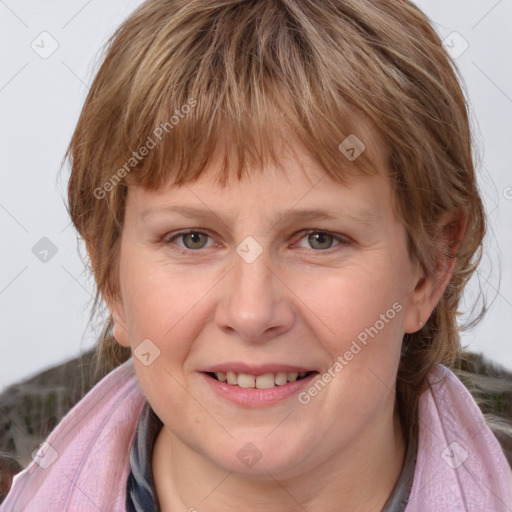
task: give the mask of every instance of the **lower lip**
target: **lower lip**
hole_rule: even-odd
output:
[[[215,392],[222,397],[230,401],[239,405],[252,407],[265,406],[279,402],[296,394],[303,388],[308,386],[319,373],[313,373],[300,380],[267,389],[246,388],[230,385],[225,382],[221,382],[209,376],[205,373],[202,373],[203,377]]]

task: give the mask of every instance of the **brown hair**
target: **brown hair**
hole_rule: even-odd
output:
[[[85,241],[98,287],[95,308],[102,298],[119,297],[118,259],[127,186],[135,184],[154,189],[169,180],[176,185],[196,180],[216,150],[222,147],[225,158],[219,179],[222,183],[235,173],[241,179],[253,165],[279,161],[276,141],[283,139],[282,130],[290,130],[331,178],[342,182],[348,172],[377,173],[368,150],[351,164],[337,147],[350,134],[359,134],[361,119],[368,119],[387,149],[389,178],[395,191],[397,212],[407,230],[409,255],[432,276],[439,253],[438,221],[445,212],[459,211],[468,221],[465,236],[458,250],[455,268],[449,285],[426,325],[419,332],[405,335],[397,382],[397,399],[404,426],[409,434],[416,425],[417,404],[429,369],[437,363],[452,364],[460,348],[457,315],[462,290],[479,262],[486,221],[474,174],[470,131],[464,95],[454,65],[426,16],[408,0],[149,0],[142,4],[110,38],[102,64],[92,84],[68,150],[72,171],[69,183],[69,211],[74,224]],[[121,362],[130,354],[113,343],[113,358]]]

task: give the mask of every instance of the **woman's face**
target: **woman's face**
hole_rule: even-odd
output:
[[[134,350],[134,367],[146,398],[173,436],[189,449],[226,471],[289,476],[318,466],[331,457],[355,451],[393,421],[394,390],[403,334],[417,330],[420,318],[414,302],[414,289],[421,276],[408,258],[405,230],[393,213],[391,185],[381,176],[351,178],[347,186],[332,181],[304,152],[298,160],[286,153],[282,160],[284,172],[271,168],[223,188],[214,182],[213,164],[196,183],[153,191],[129,187],[120,253],[121,299],[117,305],[116,339]]]

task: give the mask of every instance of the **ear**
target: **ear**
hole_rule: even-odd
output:
[[[113,321],[113,333],[114,337],[119,344],[124,347],[130,347],[130,338],[126,326],[124,309],[121,298],[113,297],[108,294],[109,296],[105,296],[104,299]],[[98,260],[94,245],[89,241],[85,239],[87,253],[88,253],[94,275],[96,271]]]
[[[414,289],[410,297],[404,320],[404,332],[413,333],[421,329],[432,313],[442,296],[451,279],[457,258],[457,254],[463,241],[467,226],[467,216],[463,211],[457,211],[444,214],[438,224],[438,237],[439,247],[437,260],[433,266],[433,273],[429,276],[418,264],[413,281]]]

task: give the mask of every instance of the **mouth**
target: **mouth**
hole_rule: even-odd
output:
[[[307,378],[314,374],[319,374],[315,371],[301,372],[291,372],[279,371],[274,373],[270,372],[258,375],[254,375],[247,373],[237,373],[233,371],[217,371],[215,372],[203,372],[210,378],[222,383],[228,384],[229,386],[247,389],[261,389],[259,390],[269,389],[285,385],[292,382],[296,382]]]

